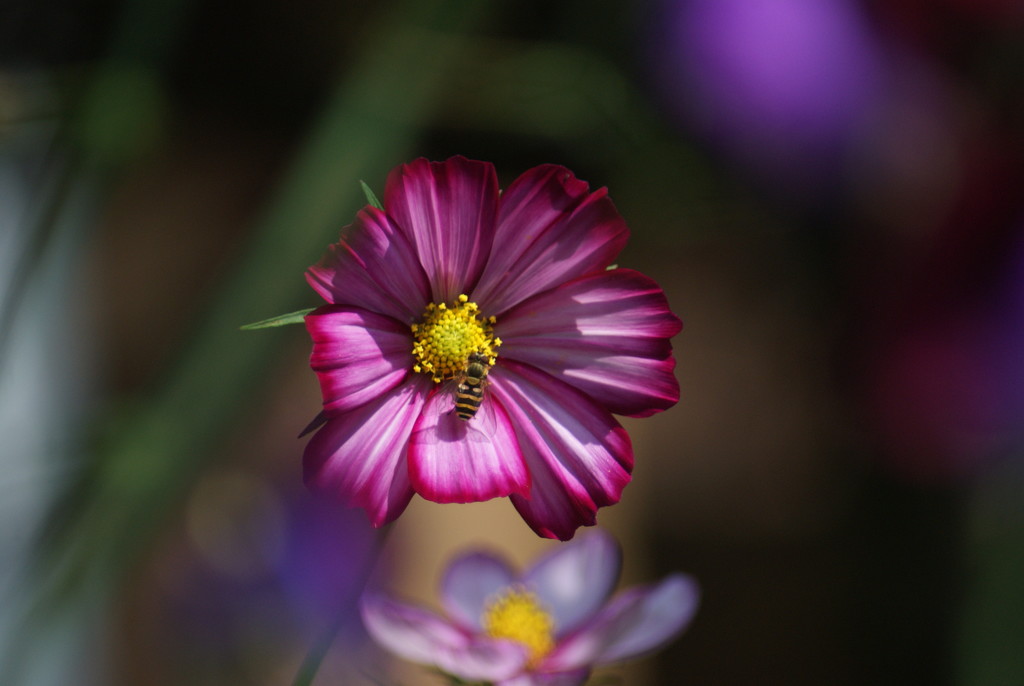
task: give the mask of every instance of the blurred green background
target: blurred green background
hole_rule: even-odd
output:
[[[380,193],[388,170],[415,157],[465,156],[495,162],[503,185],[537,163],[562,163],[595,187],[606,186],[634,234],[619,262],[657,278],[686,327],[675,342],[682,401],[662,416],[625,423],[638,449],[634,483],[598,520],[623,541],[628,582],[651,581],[677,569],[697,575],[705,593],[689,633],[654,658],[608,673],[630,684],[1014,685],[1024,683],[1024,57],[1024,7],[1016,0],[647,0],[636,2],[433,0],[399,2],[115,0],[8,0],[0,9],[0,684],[287,684],[324,634],[339,630],[316,683],[438,683],[421,671],[391,672],[385,657],[368,650],[349,609],[376,545],[362,513],[315,501],[301,485],[301,429],[320,408],[302,326],[243,333],[238,325],[317,304],[302,275],[363,205],[360,179]],[[543,547],[505,503],[437,507],[417,501],[396,525],[374,574],[397,591],[429,599],[450,550],[480,541],[524,559]]]

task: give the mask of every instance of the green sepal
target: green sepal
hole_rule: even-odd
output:
[[[256,322],[243,325],[239,327],[242,330],[252,330],[277,327],[292,324],[303,323],[305,315],[313,311],[313,307],[273,317]]]
[[[364,181],[360,180],[360,184],[368,203],[369,204],[378,209],[383,210],[383,205],[368,185]]]
[[[448,686],[493,686],[492,682],[482,681],[468,681],[435,667],[429,667],[425,670],[448,682]]]

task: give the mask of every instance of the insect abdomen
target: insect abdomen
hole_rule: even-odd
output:
[[[471,357],[464,379],[457,389],[455,404],[455,410],[459,419],[468,420],[474,417],[479,408],[483,398],[483,381],[487,373],[487,368],[483,362],[478,360],[476,355]]]
[[[480,406],[483,395],[482,389],[479,382],[475,385],[470,384],[467,379],[467,382],[460,384],[457,392],[455,408],[458,417],[463,420],[469,420],[475,415]]]

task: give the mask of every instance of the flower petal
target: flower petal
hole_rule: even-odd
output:
[[[319,308],[305,317],[305,324],[313,340],[313,348],[310,363],[320,382],[324,407],[328,414],[337,414],[359,406],[398,385],[406,376],[413,363],[409,327],[393,319],[358,308],[328,305]]]
[[[443,503],[479,502],[516,493],[526,495],[530,489],[530,477],[506,412],[495,398],[486,397],[475,416],[469,420],[462,420],[453,411],[453,394],[441,391],[433,394],[427,402],[415,426],[409,457],[411,482],[416,492],[428,500]]]
[[[603,188],[590,194],[588,184],[575,178],[570,170],[554,165],[544,165],[527,171],[517,179],[502,193],[493,251],[472,297],[480,303],[487,315],[500,315],[514,305],[531,296],[583,275],[603,270],[621,251],[628,238],[628,228]]]
[[[358,213],[355,222],[344,230],[342,240],[337,244],[329,246],[329,250],[319,263],[307,269],[306,280],[328,303],[352,305],[385,314],[405,323],[410,323],[421,316],[423,309],[429,301],[430,291],[426,274],[420,264],[414,247],[383,211],[369,206]]]
[[[674,574],[653,587],[638,587],[629,589],[616,596],[595,618],[575,634],[564,639],[543,662],[540,668],[553,671],[569,670],[620,661],[641,656],[666,644],[691,621],[699,601],[699,590],[694,580],[686,575]]]
[[[361,598],[360,607],[364,625],[372,638],[392,653],[411,661],[434,667],[465,680],[474,681],[494,681],[509,678],[522,671],[527,658],[526,646],[509,641],[479,640],[474,638],[439,616],[422,608],[399,602],[380,594],[367,593]]]
[[[595,524],[597,508],[617,502],[625,485],[629,482],[633,461],[632,449],[628,435],[609,413],[579,391],[551,376],[526,365],[501,358],[488,377],[493,381],[489,392],[500,401],[510,418],[531,476],[532,486],[528,497],[513,494],[510,499],[528,524],[541,536],[569,540],[579,526]]]
[[[492,245],[498,208],[498,183],[493,165],[456,156],[444,162],[430,162],[422,158],[392,170],[386,183],[384,203],[387,212],[403,230],[415,247],[432,289],[433,302],[452,302],[459,294],[467,293],[479,276]]]
[[[512,585],[516,579],[516,573],[503,559],[488,553],[477,551],[460,556],[448,565],[441,583],[441,591],[444,608],[447,614],[466,629],[477,632],[482,630],[481,618],[488,599],[495,593]]]
[[[581,278],[534,297],[518,305],[499,320],[494,332],[503,340],[501,354],[533,365],[567,382],[592,397],[614,413],[630,416],[647,416],[672,406],[679,400],[679,387],[673,371],[675,364],[669,339],[681,330],[682,324],[670,310],[663,292],[654,281],[634,270],[617,269]]]
[[[532,672],[520,674],[508,679],[500,681],[496,686],[582,686],[590,676],[592,670],[586,669],[569,672],[551,673],[544,673]]]
[[[351,506],[364,508],[375,527],[393,520],[403,511],[413,494],[408,475],[407,455],[408,442],[415,420],[425,402],[433,382],[417,374],[406,382],[353,410],[329,419],[307,444],[304,454],[305,481],[310,488],[332,495]]]
[[[543,557],[524,574],[523,583],[537,593],[539,599],[551,612],[555,621],[556,636],[564,636],[596,613],[609,598],[617,582],[621,568],[621,551],[615,540],[603,531],[595,530],[570,543],[558,546],[550,553]]]

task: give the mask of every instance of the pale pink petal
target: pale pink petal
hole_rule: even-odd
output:
[[[406,382],[353,410],[331,418],[320,428],[307,445],[304,454],[305,481],[310,488],[335,497],[351,506],[364,508],[374,526],[380,526],[396,518],[405,508],[413,494],[408,475],[407,452],[410,433],[433,384],[428,378],[416,374]]]
[[[532,479],[532,487],[528,497],[512,494],[511,500],[526,522],[541,536],[569,540],[579,526],[595,524],[597,508],[616,503],[629,480],[633,462],[632,448],[627,434],[611,415],[587,396],[561,381],[532,367],[500,358],[490,375],[493,382],[489,390],[502,404],[510,418]]]
[[[459,557],[448,565],[441,583],[441,592],[444,609],[452,619],[468,630],[475,631],[482,631],[481,619],[487,602],[498,592],[513,585],[516,580],[516,574],[509,564],[501,558],[485,552],[472,552]]]
[[[563,636],[591,618],[605,603],[615,588],[621,568],[621,551],[614,538],[600,530],[593,530],[569,543],[557,546],[527,570],[523,577],[523,583],[537,594],[539,600],[551,613],[555,621],[556,635]]]
[[[417,493],[428,500],[443,503],[479,502],[516,493],[526,495],[530,489],[529,474],[507,414],[496,399],[486,396],[476,415],[468,420],[461,420],[455,412],[451,392],[435,392],[428,401],[415,426],[409,457],[411,483]]]
[[[679,386],[673,372],[675,363],[669,339],[682,329],[681,322],[670,310],[662,289],[649,278],[633,270],[618,269],[580,278],[529,299],[502,316],[494,330],[503,341],[501,355],[531,364],[567,382],[590,396],[614,413],[631,416],[646,416],[673,406],[679,399]]]
[[[588,186],[563,167],[545,165],[525,172],[501,196],[494,250],[477,286],[472,293],[472,299],[480,304],[485,314],[498,316],[522,300],[572,279],[605,269],[624,247],[628,237],[628,228],[603,188],[588,194]]]
[[[631,588],[618,595],[590,622],[586,624],[576,633],[560,642],[556,649],[545,658],[540,667],[545,670],[560,671],[612,663],[641,656],[665,645],[688,625],[696,611],[699,600],[699,591],[695,582],[687,576],[676,573],[655,586]]]
[[[467,293],[478,278],[492,246],[498,208],[498,183],[493,165],[457,156],[443,162],[430,162],[421,158],[393,170],[387,179],[384,201],[385,209],[415,246],[430,283],[434,302],[452,302],[460,294]]]
[[[494,686],[580,686],[584,685],[592,672],[588,669],[569,672],[555,673],[544,673],[532,672],[520,674],[508,679],[499,682]]]
[[[305,324],[313,340],[313,348],[310,363],[320,382],[324,407],[328,415],[334,415],[354,408],[385,393],[403,381],[414,363],[411,352],[412,342],[409,327],[391,318],[358,308],[328,305],[319,308],[305,317]]]
[[[436,668],[465,680],[476,681],[496,681],[511,677],[521,672],[527,659],[527,652],[525,646],[509,641],[498,641],[475,638],[444,619],[425,609],[393,600],[380,594],[367,593],[361,598],[360,609],[366,631],[377,643],[396,655],[411,661]]]
[[[411,323],[420,317],[431,296],[426,274],[420,264],[414,247],[385,214],[371,205],[359,212],[355,222],[344,230],[342,239],[338,244],[332,245],[320,262],[307,270],[306,277],[310,285],[329,303],[355,306],[388,315],[404,323]]]

